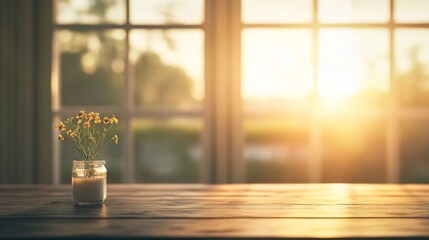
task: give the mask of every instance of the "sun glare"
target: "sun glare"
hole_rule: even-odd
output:
[[[301,98],[310,95],[313,82],[312,78],[313,74],[312,65],[312,36],[311,31],[302,29],[296,30],[264,29],[247,29],[243,31],[242,39],[243,43],[243,95],[245,99],[259,99],[257,100]]]
[[[322,103],[330,105],[341,106],[354,97],[364,98],[367,102],[377,94],[384,94],[389,90],[388,31],[381,29],[352,29],[342,28],[340,29],[322,29],[319,33],[317,79],[317,90]],[[283,30],[271,29],[257,30],[251,29],[243,31],[243,95],[246,100],[266,101],[270,99],[283,100],[290,103],[290,100],[302,99],[311,95],[314,88],[313,59],[315,53],[312,46],[312,34],[303,30]]]
[[[388,37],[387,31],[379,29],[364,30],[342,29],[325,29],[320,31],[318,77],[318,88],[319,96],[324,100],[338,100],[354,96],[360,93],[367,92],[373,92],[384,93],[388,91],[389,87]]]
[[[319,57],[318,86],[319,95],[324,99],[337,99],[355,94],[359,89],[358,77],[361,75],[363,70],[358,58],[358,53],[354,47],[356,44],[356,40],[354,37],[352,32],[343,32],[333,31],[326,34],[322,32],[321,37]]]

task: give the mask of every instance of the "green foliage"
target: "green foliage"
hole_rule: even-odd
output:
[[[164,64],[156,53],[147,52],[141,55],[134,68],[135,75],[138,80],[136,83],[137,90],[136,99],[137,104],[145,106],[173,106],[178,105],[182,102],[191,98],[192,81],[181,68]]]
[[[88,74],[83,71],[81,67],[81,60],[84,50],[74,53],[67,52],[63,53],[61,57],[62,67],[61,71],[62,89],[62,104],[67,105],[112,105],[119,104],[121,101],[122,77],[115,74],[106,66],[98,66],[94,73]]]

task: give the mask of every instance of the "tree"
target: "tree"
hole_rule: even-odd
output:
[[[136,102],[141,105],[148,106],[175,106],[180,104],[187,100],[192,99],[191,96],[192,81],[181,68],[164,64],[158,55],[152,52],[147,52],[142,54],[134,67],[134,71],[136,82]]]
[[[429,76],[425,71],[427,66],[418,59],[418,55],[421,50],[420,46],[414,46],[410,51],[408,56],[411,63],[411,68],[406,72],[400,75],[396,78],[397,90],[399,99],[402,104],[415,106],[418,105],[427,105],[429,102]]]

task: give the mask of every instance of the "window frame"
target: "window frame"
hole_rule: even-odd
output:
[[[203,151],[203,157],[200,163],[200,170],[199,174],[200,182],[208,182],[210,178],[210,173],[207,169],[207,158],[210,144],[208,141],[208,127],[205,123],[207,103],[205,96],[201,109],[193,110],[165,109],[148,109],[136,107],[134,101],[135,97],[134,84],[135,79],[131,78],[129,73],[130,65],[129,55],[130,45],[129,36],[131,30],[138,29],[155,29],[159,30],[180,29],[198,29],[207,32],[207,21],[204,21],[200,24],[134,24],[130,23],[130,0],[124,0],[126,21],[122,24],[101,23],[95,24],[62,24],[56,22],[56,1],[54,1],[53,28],[53,55],[51,79],[52,113],[54,123],[61,121],[61,116],[68,115],[72,115],[82,109],[93,109],[97,111],[109,113],[115,113],[120,119],[120,124],[123,124],[124,133],[121,142],[122,173],[123,177],[122,182],[128,183],[132,183],[136,182],[135,169],[136,163],[135,150],[134,148],[135,144],[132,126],[134,120],[143,119],[171,118],[173,117],[200,118],[203,122],[203,129],[200,134],[200,140]],[[61,105],[60,55],[58,43],[58,31],[63,30],[68,30],[81,32],[90,31],[98,31],[113,30],[115,29],[124,30],[125,32],[124,76],[121,105],[105,105],[101,106],[95,105],[67,106]],[[59,142],[55,141],[57,134],[54,132],[52,136],[52,172],[54,184],[60,184],[60,178],[61,156]],[[204,49],[207,50],[207,37],[204,37]],[[204,51],[204,61],[209,57]],[[207,84],[205,83],[204,91],[207,92]],[[207,76],[207,69],[204,69],[204,75]]]
[[[319,32],[323,29],[336,29],[340,28],[359,29],[372,29],[377,28],[389,31],[389,61],[390,67],[389,78],[390,88],[388,92],[388,103],[385,108],[375,109],[368,108],[363,111],[357,113],[358,117],[381,119],[386,122],[385,136],[386,138],[385,154],[386,168],[386,176],[385,183],[401,183],[400,174],[401,165],[400,152],[400,122],[404,119],[429,119],[429,107],[405,107],[401,106],[396,102],[395,75],[395,29],[424,28],[429,29],[429,23],[399,23],[395,22],[395,0],[388,0],[389,8],[389,21],[385,23],[326,23],[320,22],[318,18],[319,12],[319,0],[312,0],[313,7],[312,11],[313,15],[313,20],[308,23],[253,23],[247,24],[240,22],[239,32],[247,28],[257,29],[272,28],[291,29],[295,28],[308,29],[312,30],[313,36],[313,89],[311,95],[312,102],[310,110],[305,110],[310,117],[309,126],[309,143],[310,155],[309,168],[310,176],[308,180],[309,183],[318,183],[323,182],[322,170],[322,153],[323,145],[321,128],[322,112],[318,103],[320,100],[318,92],[318,74]],[[245,182],[243,178],[245,166],[243,159],[239,159],[239,165],[234,168],[233,176],[241,176],[234,182]],[[241,15],[239,6],[234,14]]]
[[[258,29],[269,28],[291,29],[296,28],[311,29],[313,36],[313,88],[311,93],[312,107],[308,112],[309,120],[309,139],[310,159],[309,163],[310,177],[307,182],[314,183],[322,182],[322,150],[323,146],[321,128],[322,112],[318,104],[319,99],[318,88],[318,68],[319,30],[324,29],[347,28],[355,29],[376,28],[388,30],[389,38],[390,88],[388,92],[388,103],[386,107],[378,109],[367,109],[356,114],[363,117],[382,119],[386,122],[385,139],[386,183],[400,183],[400,122],[404,119],[429,119],[429,107],[403,107],[396,102],[395,77],[395,29],[418,28],[429,28],[429,23],[396,23],[394,19],[395,0],[389,0],[389,21],[385,23],[321,23],[318,18],[318,0],[312,0],[312,8],[313,20],[308,23],[294,23],[246,24],[241,21],[241,0],[204,0],[204,23],[195,25],[169,24],[152,25],[130,24],[129,13],[130,0],[125,0],[126,8],[126,22],[122,24],[58,24],[54,22],[52,77],[51,87],[53,119],[56,123],[61,115],[74,113],[82,108],[96,108],[92,106],[76,106],[60,107],[60,92],[58,48],[56,30],[67,29],[81,31],[115,29],[124,29],[126,33],[125,43],[126,50],[125,57],[126,61],[124,75],[125,76],[122,104],[117,106],[96,106],[97,110],[105,112],[117,112],[124,125],[123,147],[122,151],[124,182],[135,182],[135,168],[134,141],[131,126],[133,118],[174,117],[178,116],[198,118],[202,119],[204,127],[201,133],[201,144],[203,151],[200,167],[200,183],[244,183],[246,166],[243,157],[245,141],[243,129],[243,120],[246,115],[243,111],[243,100],[241,94],[241,34],[243,29],[250,28]],[[133,101],[134,97],[133,84],[128,75],[129,32],[133,29],[200,29],[204,31],[204,82],[205,94],[202,111],[162,110],[135,109]],[[58,142],[53,140],[53,175],[54,183],[59,184],[60,155]],[[51,139],[55,139],[55,133]]]

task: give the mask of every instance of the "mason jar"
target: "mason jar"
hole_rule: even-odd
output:
[[[107,171],[104,160],[74,160],[72,170],[72,199],[79,205],[95,205],[102,204],[106,198],[107,194]]]

